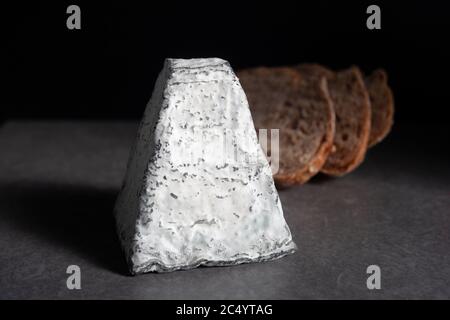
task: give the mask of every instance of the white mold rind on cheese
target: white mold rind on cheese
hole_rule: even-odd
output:
[[[284,218],[279,198],[273,181],[270,167],[259,145],[245,94],[228,62],[217,58],[204,59],[167,59],[155,85],[154,91],[139,127],[136,141],[131,151],[125,179],[114,210],[119,236],[132,273],[160,272],[194,268],[200,265],[213,266],[270,260],[294,252],[296,248]],[[224,148],[224,140],[232,148]]]

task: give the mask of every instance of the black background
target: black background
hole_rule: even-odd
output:
[[[359,65],[366,73],[380,66],[387,69],[395,95],[397,123],[445,123],[449,112],[446,104],[449,68],[449,10],[443,1],[361,1],[357,2],[339,1],[226,1],[190,2],[142,3],[125,1],[115,2],[98,2],[66,1],[34,3],[30,1],[4,7],[2,18],[6,23],[6,50],[7,55],[6,74],[7,85],[2,96],[0,119],[19,118],[84,118],[88,119],[119,118],[139,118],[151,94],[154,82],[166,56],[183,58],[216,56],[229,60],[234,68],[263,65],[286,65],[304,62],[319,62],[333,68],[344,68],[354,64]],[[382,30],[367,30],[366,25],[366,7],[371,4],[378,4],[381,8]],[[74,3],[81,7],[81,30],[67,30],[66,25],[66,7]]]

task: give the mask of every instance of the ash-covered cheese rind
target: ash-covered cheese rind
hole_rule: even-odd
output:
[[[259,145],[245,95],[229,63],[221,59],[167,59],[155,85],[153,94],[142,119],[135,144],[132,149],[123,186],[116,203],[115,215],[119,236],[133,274],[155,271],[159,272],[193,268],[202,265],[226,265],[274,259],[293,252],[296,248],[284,218],[280,202],[272,177],[271,170]]]

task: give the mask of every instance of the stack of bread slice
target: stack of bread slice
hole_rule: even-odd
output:
[[[345,70],[333,71],[316,64],[304,64],[292,67],[262,67],[240,70],[237,74],[247,96],[256,129],[279,129],[279,169],[274,175],[275,182],[281,187],[304,183],[319,172],[333,176],[342,176],[352,171],[362,163],[368,148],[381,141],[390,131],[393,121],[394,105],[392,92],[388,85],[386,72],[380,69],[365,78],[358,67],[353,66]],[[269,156],[271,142],[265,151]]]

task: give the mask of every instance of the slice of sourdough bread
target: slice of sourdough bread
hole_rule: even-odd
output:
[[[327,84],[325,77],[313,81],[294,69],[281,67],[273,68],[260,67],[238,71],[238,76],[247,96],[256,129],[279,129],[279,171],[273,176],[278,187],[285,187],[306,182],[320,170],[327,158],[332,146],[335,128],[335,116],[331,98],[328,93]],[[268,143],[266,153],[272,156],[271,151],[272,143]]]
[[[371,128],[368,145],[370,147],[376,144],[385,138],[390,131],[393,124],[394,104],[393,94],[388,84],[388,78],[386,72],[381,69],[377,69],[370,75],[366,77],[365,81],[371,102],[372,112]]]
[[[341,176],[355,169],[364,159],[367,147],[370,132],[371,118],[371,109],[369,96],[364,84],[363,77],[360,71],[357,67],[352,67],[338,72],[334,72],[316,64],[305,64],[296,67],[303,75],[308,75],[312,78],[320,79],[320,77],[326,77],[331,98],[333,102],[336,118],[336,130],[334,138],[333,147],[326,162],[322,167],[321,172],[333,176]]]

